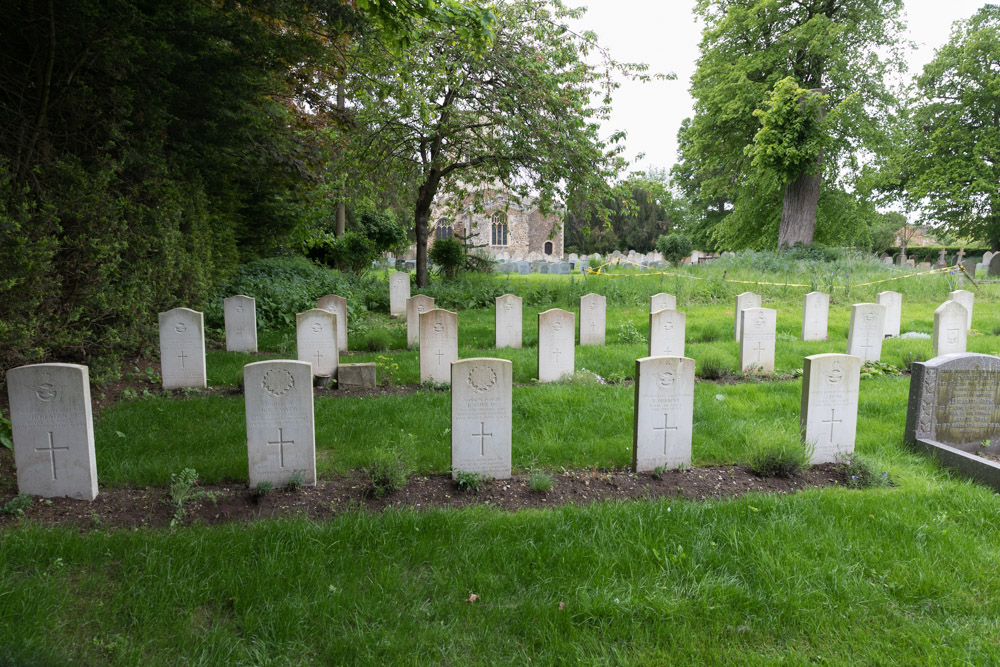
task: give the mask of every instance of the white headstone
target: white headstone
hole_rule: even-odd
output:
[[[323,309],[312,309],[296,315],[297,331],[297,357],[298,361],[311,363],[314,376],[335,376],[339,363],[339,355],[337,343],[337,318],[335,314]]]
[[[774,373],[775,344],[776,336],[776,310],[765,308],[744,308],[741,312],[741,336],[739,348],[739,360],[741,371],[745,373]]]
[[[538,314],[538,382],[550,382],[557,381],[565,375],[574,373],[575,355],[574,343],[575,335],[575,314],[561,309],[551,309]]]
[[[652,470],[660,466],[671,468],[689,466],[691,462],[695,373],[695,360],[688,358],[667,356],[642,358],[636,361],[633,455],[633,468],[635,472]]]
[[[252,363],[244,366],[245,405],[250,484],[252,488],[261,482],[269,482],[277,486],[285,486],[294,476],[299,476],[304,484],[316,485],[316,473],[312,370],[310,364],[302,361],[277,360]]]
[[[685,348],[685,338],[686,318],[685,313],[670,309],[663,309],[650,314],[649,335],[649,357],[683,357]]]
[[[336,315],[337,327],[337,339],[339,352],[348,352],[348,330],[347,307],[347,299],[338,295],[331,294],[320,298],[317,302],[317,308],[329,311]]]
[[[17,367],[8,371],[6,377],[10,407],[15,462],[19,492],[44,497],[66,497],[93,501],[98,493],[96,462],[88,368],[79,364],[47,363]]]
[[[741,339],[740,333],[741,329],[741,310],[748,308],[760,308],[762,303],[760,295],[750,292],[745,292],[736,296],[735,302],[734,335],[735,340],[738,341]]]
[[[884,337],[899,336],[901,324],[901,317],[902,295],[894,291],[884,291],[877,294],[877,303],[886,307],[884,327]]]
[[[972,321],[974,301],[974,294],[967,290],[954,290],[949,295],[949,300],[956,301],[966,308],[968,316],[967,319],[967,329],[972,329]]]
[[[511,477],[512,444],[512,361],[490,358],[470,358],[451,363],[451,464],[453,475],[458,472],[477,473],[495,479],[507,479]]]
[[[810,462],[816,464],[842,461],[853,453],[856,435],[861,359],[853,355],[835,354],[818,354],[804,358],[800,424],[803,441],[814,447]]]
[[[958,302],[949,300],[934,310],[932,345],[935,358],[945,354],[966,352],[967,338],[967,312],[964,306]]]
[[[873,303],[860,303],[852,305],[850,319],[848,337],[847,354],[859,357],[863,362],[880,361],[882,343],[884,336],[884,322],[886,307],[882,305]]]
[[[673,295],[665,293],[658,293],[650,297],[650,314],[661,310],[676,310],[676,297]]]
[[[203,313],[185,308],[177,308],[159,314],[159,330],[162,384],[164,389],[187,388],[203,388],[207,386],[205,357]]]
[[[602,295],[591,293],[580,298],[580,345],[604,345],[606,334],[606,297]]]
[[[802,341],[826,340],[828,335],[829,294],[814,291],[805,295],[804,300],[802,323]]]
[[[457,313],[441,309],[433,309],[419,315],[420,336],[419,340],[420,382],[430,381],[437,383],[445,383],[451,380],[451,363],[458,360],[458,330]]]
[[[227,351],[236,351],[257,352],[257,337],[255,299],[242,295],[235,295],[224,300],[224,314],[226,345]]]
[[[495,348],[507,347],[520,349],[522,345],[522,298],[511,294],[506,294],[495,299]]]
[[[435,299],[422,294],[418,294],[406,300],[406,313],[407,343],[408,347],[416,347],[419,343],[419,318],[421,314],[431,311],[435,308]]]
[[[396,317],[405,316],[406,302],[410,297],[410,274],[407,272],[398,272],[389,275],[390,309],[390,317]]]

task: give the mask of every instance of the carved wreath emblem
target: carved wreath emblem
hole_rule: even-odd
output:
[[[470,370],[468,377],[468,383],[471,388],[479,393],[484,393],[492,388],[497,383],[497,375],[495,371],[488,366],[476,366]]]
[[[263,377],[261,383],[262,389],[271,396],[278,397],[286,395],[294,386],[294,376],[288,371],[284,369],[271,369],[266,372]]]

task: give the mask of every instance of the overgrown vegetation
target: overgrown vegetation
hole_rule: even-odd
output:
[[[776,437],[772,439],[759,439],[749,444],[746,456],[746,465],[755,474],[762,476],[791,477],[798,473],[808,466],[811,453],[811,447],[805,445],[796,438],[784,437]]]
[[[374,451],[368,464],[362,469],[369,482],[369,492],[377,498],[392,494],[401,489],[405,486],[409,475],[412,471],[398,452],[387,448],[381,448]]]

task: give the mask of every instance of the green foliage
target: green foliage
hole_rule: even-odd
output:
[[[398,222],[391,210],[381,211],[363,211],[357,221],[358,231],[373,243],[375,250],[379,253],[402,249],[407,245],[406,228]]]
[[[381,447],[373,452],[370,461],[363,469],[363,473],[369,480],[369,492],[375,497],[381,497],[392,494],[405,486],[407,481],[408,475],[413,471],[397,451]]]
[[[439,266],[443,275],[452,279],[465,265],[466,254],[464,245],[460,239],[452,237],[450,238],[436,239],[429,252],[429,259]]]
[[[463,471],[453,471],[453,479],[455,484],[462,492],[478,492],[487,481],[486,477],[479,473]]]
[[[0,412],[0,444],[10,450],[13,450],[12,429],[11,421]]]
[[[828,139],[823,116],[828,97],[820,92],[801,88],[792,76],[777,81],[763,106],[752,113],[761,122],[761,127],[754,137],[753,144],[747,146],[745,150],[752,159],[752,166],[759,169],[772,171],[784,182],[792,181],[802,174],[819,171],[818,161]]]
[[[373,260],[377,258],[380,254],[375,242],[358,231],[348,230],[339,237],[327,234],[314,239],[307,252],[307,256],[330,267],[343,271],[350,271],[356,273],[362,272],[370,268]]]
[[[216,500],[219,494],[216,492],[200,490],[195,488],[198,481],[198,474],[194,468],[185,468],[179,473],[172,473],[168,501],[174,512],[170,523],[171,527],[177,526],[187,514],[187,505],[202,499]]]
[[[32,503],[32,499],[31,495],[24,493],[19,493],[17,496],[4,503],[0,510],[0,515],[16,517],[22,516]]]
[[[662,465],[654,467],[651,473],[652,478],[656,480],[661,480],[664,476],[668,470],[667,466]]]
[[[750,471],[757,475],[787,478],[796,474],[809,465],[810,453],[809,448],[803,445],[796,437],[776,437],[772,439],[761,439],[749,444],[745,462]]]
[[[259,499],[270,494],[274,489],[274,485],[272,481],[264,480],[259,482],[252,488],[251,492],[252,498]]]
[[[847,476],[847,483],[849,488],[860,489],[894,486],[894,482],[885,470],[878,472],[871,462],[859,456],[855,455],[846,463],[844,472]]]
[[[903,372],[899,368],[892,364],[880,361],[866,361],[862,367],[860,373],[860,378],[865,379],[883,376],[892,376],[899,375]]]
[[[693,244],[691,240],[687,235],[680,233],[675,233],[667,235],[661,236],[656,240],[656,248],[668,262],[678,265],[684,257],[690,255],[693,249]]]
[[[301,489],[305,481],[305,474],[301,471],[293,471],[285,485],[285,489],[292,492],[295,492]]]
[[[554,478],[549,474],[542,472],[534,472],[529,479],[529,486],[530,490],[536,493],[545,494],[552,490],[555,484]]]
[[[630,344],[647,343],[646,335],[632,322],[624,322],[619,325],[617,336],[617,342],[621,344]]]

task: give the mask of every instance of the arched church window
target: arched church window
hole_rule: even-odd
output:
[[[491,245],[498,246],[504,246],[508,245],[508,225],[506,213],[501,212],[494,212],[491,217],[492,226]]]
[[[544,253],[547,255],[552,255],[553,253],[553,243],[550,241],[546,241],[544,244]]]
[[[453,231],[450,219],[440,219],[436,226],[435,235],[437,239],[445,239],[453,237]]]

